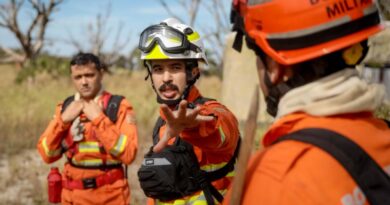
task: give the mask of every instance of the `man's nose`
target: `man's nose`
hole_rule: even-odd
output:
[[[84,85],[88,84],[87,78],[86,77],[82,77],[81,79],[81,83]]]
[[[172,81],[172,76],[170,72],[168,71],[164,71],[163,76],[163,80],[164,82],[168,82]]]

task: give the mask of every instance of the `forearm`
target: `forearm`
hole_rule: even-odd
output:
[[[37,147],[42,158],[45,162],[49,163],[53,162],[57,160],[62,157],[61,142],[64,137],[65,137],[70,126],[70,124],[66,123],[64,123],[60,117],[61,116],[58,116],[49,123],[49,125],[44,132],[40,137]]]
[[[131,163],[134,159],[136,154],[137,148],[137,138],[138,140],[137,130],[135,124],[126,123],[122,117],[119,118],[117,123],[115,124],[110,121],[109,118],[102,113],[99,117],[92,121],[93,125],[96,126],[96,135],[99,140],[103,145],[105,150],[111,155],[115,158],[120,159],[123,163],[127,164]]]
[[[236,120],[232,113],[223,107],[207,107],[202,110],[201,114],[206,115],[214,116],[214,120],[205,122],[201,122],[197,127],[192,128],[183,130],[181,134],[182,138],[203,149],[213,149],[217,148],[220,149],[224,148],[232,150],[239,136],[238,129],[238,125]],[[207,141],[207,143],[204,142]]]

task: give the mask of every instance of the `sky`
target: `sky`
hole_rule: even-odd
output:
[[[48,26],[46,36],[49,40],[44,49],[50,53],[62,56],[72,56],[77,52],[76,48],[68,42],[71,36],[83,42],[87,41],[86,28],[89,23],[94,23],[98,13],[105,13],[110,2],[112,8],[109,23],[109,28],[111,32],[107,32],[108,36],[108,40],[105,49],[109,50],[113,43],[118,25],[123,22],[122,37],[122,43],[130,34],[130,43],[122,52],[127,53],[138,45],[139,34],[149,25],[156,24],[169,17],[168,13],[164,9],[160,4],[158,0],[65,0],[58,8],[58,10],[51,16],[52,20]],[[0,44],[6,47],[18,48],[18,43],[14,35],[5,29],[0,27]],[[27,1],[22,8],[19,18],[20,26],[24,29],[31,21],[31,11],[29,3]],[[176,0],[167,0],[168,4],[175,13],[183,19],[188,20],[186,16],[186,12],[178,5]],[[201,10],[197,18],[195,29],[197,25],[210,25],[210,17],[207,13]],[[226,10],[230,9],[228,0],[221,0],[226,2]],[[8,0],[0,0],[0,4],[8,3]]]

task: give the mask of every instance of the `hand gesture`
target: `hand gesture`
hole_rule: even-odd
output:
[[[69,123],[73,121],[73,120],[79,116],[83,109],[83,102],[80,100],[76,100],[72,102],[66,108],[64,112],[62,113],[61,117],[63,122],[65,123]]]
[[[166,118],[166,129],[163,136],[160,140],[153,148],[153,152],[160,152],[163,148],[167,146],[169,139],[178,136],[185,128],[189,128],[196,127],[201,122],[206,121],[210,121],[214,120],[214,116],[207,116],[199,115],[199,106],[193,109],[187,108],[187,101],[183,100],[179,103],[179,107],[177,111],[171,111],[167,105],[161,105],[161,109],[163,113]]]
[[[102,111],[103,106],[102,103],[102,102],[98,104],[92,100],[88,101],[84,101],[83,104],[84,105],[83,112],[90,121],[92,121],[99,116]]]

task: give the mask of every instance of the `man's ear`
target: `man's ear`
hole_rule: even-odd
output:
[[[194,69],[193,67],[191,72],[192,78],[194,78],[198,75],[200,74],[200,69],[198,67],[194,67]]]
[[[277,63],[276,61],[269,57],[268,56],[266,61],[267,66],[265,67],[267,67],[266,71],[268,74],[272,83],[273,84],[277,84],[283,81],[286,81],[290,76],[290,72],[286,72],[292,69],[287,67],[287,66]]]

